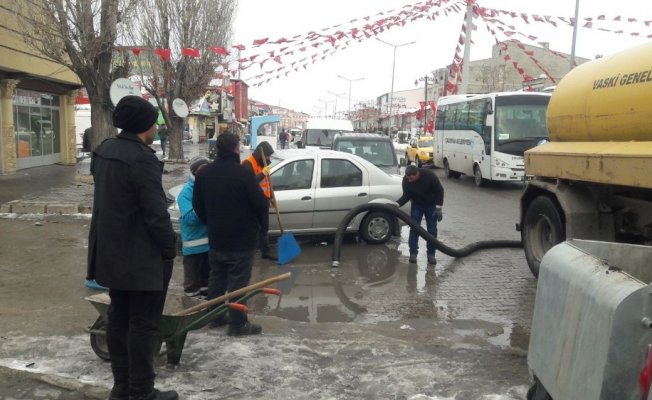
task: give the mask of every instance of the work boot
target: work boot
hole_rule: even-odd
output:
[[[429,264],[436,265],[437,262],[434,254],[427,256],[428,262]]]
[[[114,385],[110,393],[109,400],[129,400],[129,394],[128,385],[124,384],[125,385],[115,384]]]
[[[409,259],[409,263],[416,263],[417,261],[417,255],[416,253],[414,254],[410,254]]]
[[[248,321],[242,326],[237,328],[230,325],[227,331],[227,336],[235,336],[256,335],[262,333],[262,328],[260,325],[254,324]]]
[[[165,391],[160,391],[154,388],[150,393],[132,396],[129,397],[129,400],[178,400],[179,398],[178,394],[175,390]]]

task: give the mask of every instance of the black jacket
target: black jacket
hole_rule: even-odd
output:
[[[434,204],[439,206],[443,205],[444,195],[444,190],[438,178],[433,171],[429,170],[430,169],[419,168],[420,175],[420,179],[412,183],[410,183],[405,176],[402,181],[403,195],[397,201],[400,207],[408,201],[423,205],[429,205]]]
[[[205,167],[196,175],[193,196],[193,206],[197,215],[208,227],[210,249],[218,251],[247,251],[256,249],[258,233],[260,227],[268,217],[269,207],[269,201],[263,193],[252,171],[241,165],[237,154],[220,150],[215,161]]]
[[[106,140],[92,152],[91,170],[95,183],[94,199],[89,239],[88,264],[88,277],[109,288],[121,290],[160,291],[166,286],[164,268],[169,268],[171,263],[164,263],[164,259],[172,259],[176,256],[175,235],[167,208],[166,198],[162,185],[162,164],[151,149],[135,135],[122,132],[115,138]]]

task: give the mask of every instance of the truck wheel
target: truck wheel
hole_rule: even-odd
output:
[[[530,269],[534,276],[538,277],[541,260],[546,252],[555,245],[565,240],[565,230],[562,222],[562,218],[554,202],[548,196],[539,196],[532,201],[526,210],[522,230],[522,240],[527,261]]]
[[[447,159],[445,159],[444,162],[444,172],[446,177],[450,179],[455,178],[455,173],[450,170],[450,167]]]
[[[480,187],[484,185],[484,179],[482,176],[481,170],[480,169],[478,165],[476,164],[474,167],[474,182],[476,186],[476,187]]]
[[[529,389],[526,395],[526,400],[552,400],[552,397],[548,393],[541,383],[536,378],[534,383]]]
[[[387,242],[391,238],[393,230],[393,220],[391,216],[382,212],[372,212],[365,216],[359,228],[359,233],[363,240],[369,244],[382,244]]]

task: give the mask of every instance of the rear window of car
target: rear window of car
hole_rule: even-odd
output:
[[[362,157],[373,164],[380,167],[387,167],[397,165],[397,161],[395,156],[393,147],[390,141],[386,140],[375,141],[369,140],[363,140],[344,139],[336,141],[335,150],[346,152]]]

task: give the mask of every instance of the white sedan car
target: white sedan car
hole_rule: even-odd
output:
[[[369,203],[393,203],[402,195],[401,176],[388,174],[363,158],[347,153],[337,151],[316,149],[277,150],[272,156],[271,171],[271,182],[274,189],[283,228],[297,235],[334,234],[342,218],[353,208],[359,205]],[[347,228],[347,232],[353,233],[357,232],[364,241],[373,244],[385,243],[394,235],[400,235],[400,228],[402,221],[393,216],[383,212],[360,213]],[[281,234],[274,209],[270,207],[270,234]],[[402,210],[409,213],[408,207],[404,206]]]

